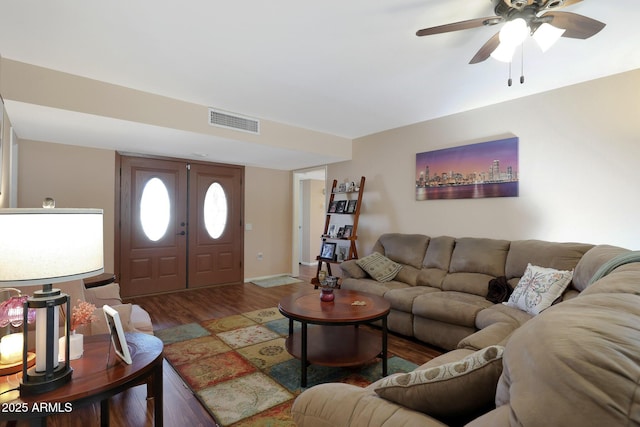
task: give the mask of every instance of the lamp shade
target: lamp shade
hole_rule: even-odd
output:
[[[74,280],[101,274],[104,270],[103,245],[103,212],[99,209],[46,209],[0,209],[0,285],[15,286],[42,285]]]

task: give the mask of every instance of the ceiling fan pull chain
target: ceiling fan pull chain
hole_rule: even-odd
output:
[[[521,69],[520,84],[523,84],[525,79],[524,78],[524,42],[521,47]]]

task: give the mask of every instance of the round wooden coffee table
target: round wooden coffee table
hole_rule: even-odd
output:
[[[336,289],[334,301],[328,302],[320,301],[320,290],[301,292],[282,298],[279,303],[279,311],[289,319],[289,336],[286,340],[286,349],[292,355],[301,360],[301,387],[307,387],[307,365],[312,364],[328,366],[354,366],[363,364],[378,357],[382,359],[382,375],[387,376],[387,318],[391,306],[383,297],[356,291]],[[382,321],[382,344],[376,333],[357,327],[361,324],[371,323],[378,320]],[[300,331],[294,332],[293,321],[301,322]],[[308,329],[307,324],[321,325]]]

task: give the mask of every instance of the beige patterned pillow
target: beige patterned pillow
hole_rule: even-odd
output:
[[[459,361],[445,364],[427,369],[420,369],[409,373],[389,376],[381,381],[375,391],[381,397],[417,411],[436,417],[459,417],[469,414],[473,414],[494,404],[495,394],[499,378],[502,372],[502,358],[504,347],[495,345],[485,348],[467,356]]]
[[[524,273],[511,295],[508,301],[503,304],[517,308],[535,316],[545,309],[552,305],[555,300],[561,295],[568,286],[572,279],[573,271],[567,271],[535,266],[529,263]]]
[[[356,263],[374,279],[380,282],[386,282],[392,280],[398,273],[402,269],[402,265],[395,262],[377,252],[373,252],[372,254],[357,260]]]

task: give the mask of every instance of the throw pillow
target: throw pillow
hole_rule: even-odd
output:
[[[372,254],[357,260],[356,263],[374,279],[380,282],[387,282],[393,279],[398,273],[402,269],[402,265],[395,262],[377,252],[373,252]]]
[[[499,378],[502,372],[502,357],[505,347],[494,345],[478,351],[457,361],[426,369],[419,369],[409,373],[390,376],[380,381],[375,391],[381,397],[417,411],[439,418],[458,417],[475,413],[494,404],[495,394]]]
[[[496,304],[504,302],[508,300],[513,290],[511,288],[505,276],[501,276],[490,280],[488,284],[488,292],[486,298],[487,300]]]
[[[523,275],[514,290],[509,299],[505,304],[512,307],[518,308],[532,315],[536,315],[553,304],[553,303],[564,291],[572,280],[573,271],[557,270],[556,269],[534,266],[529,263]]]

